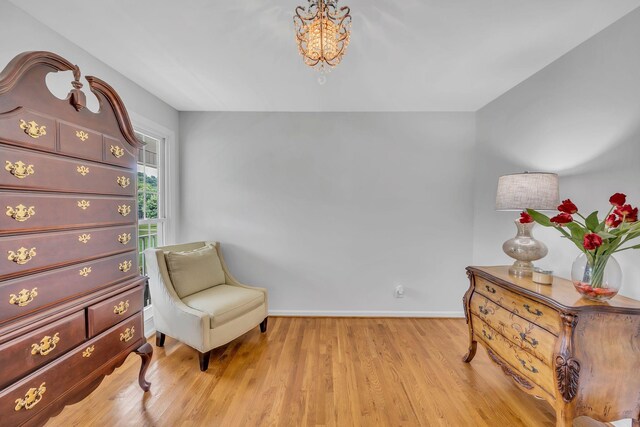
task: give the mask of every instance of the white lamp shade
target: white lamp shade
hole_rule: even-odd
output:
[[[560,203],[559,196],[559,186],[558,175],[553,173],[529,172],[506,175],[499,177],[496,199],[496,210],[522,210],[526,209],[547,210],[555,210]]]

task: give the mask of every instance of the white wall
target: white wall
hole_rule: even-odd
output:
[[[83,76],[93,75],[105,81],[114,87],[123,100],[129,112],[152,121],[177,133],[179,120],[178,112],[170,106],[114,70],[70,41],[64,38],[7,1],[0,0],[0,68],[1,69],[18,54],[25,51],[44,50],[56,53],[64,57],[71,62],[80,66]],[[74,79],[70,71],[61,76],[49,75],[53,78],[47,82],[53,82],[51,87],[54,94],[64,98],[71,88],[70,82]],[[91,108],[95,110],[97,102],[91,91],[85,90]],[[84,90],[89,87],[83,79],[85,85]],[[86,19],[95,19],[90,16]]]
[[[463,268],[472,261],[472,172],[475,132],[474,113],[192,113],[180,113],[181,168],[181,241],[219,239],[231,270],[244,282],[268,287],[272,313],[461,315],[461,297],[468,284]],[[393,299],[394,284],[402,284],[407,289],[405,299]]]
[[[515,234],[515,227],[511,222],[518,214],[493,211],[498,175],[528,170],[557,172],[560,176],[561,198],[571,198],[585,213],[596,209],[609,210],[608,197],[615,192],[625,192],[636,206],[640,203],[640,48],[640,8],[622,19],[477,112],[477,133],[478,155],[475,191],[474,263],[482,265],[504,264],[510,261],[501,251],[501,243]],[[568,278],[572,261],[580,252],[569,242],[560,238],[556,230],[538,227],[535,234],[549,246],[549,255],[537,264],[549,266],[560,275]],[[640,251],[627,251],[616,256],[621,262],[624,276],[622,294],[640,299]]]

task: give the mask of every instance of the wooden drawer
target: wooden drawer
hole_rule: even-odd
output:
[[[103,158],[105,162],[135,170],[137,162],[136,154],[131,150],[131,146],[127,143],[124,143],[118,140],[105,135],[103,142]]]
[[[0,345],[0,385],[0,390],[12,382],[22,377],[65,353],[83,342],[86,338],[85,325],[85,316],[83,310],[51,324],[28,333],[21,337]]]
[[[8,113],[0,114],[0,140],[7,143],[42,150],[51,151],[55,151],[56,145],[56,123],[55,119],[24,108],[19,108]]]
[[[559,335],[561,324],[558,312],[547,306],[510,291],[476,276],[475,278],[476,282],[475,287],[476,292],[481,294],[510,311],[524,318],[554,334]]]
[[[79,264],[48,272],[8,281],[0,282],[0,323],[29,314],[35,311],[78,296],[87,294],[99,289],[132,277],[139,277],[137,250],[126,253]]]
[[[52,267],[67,265],[83,261],[88,259],[102,257],[130,250],[136,246],[136,226],[121,226],[107,228],[25,235],[14,237],[0,237],[0,267],[0,279],[7,278]]]
[[[136,223],[136,200],[132,198],[123,198],[88,196],[84,195],[71,196],[65,195],[35,195],[30,193],[0,192],[0,208],[3,208],[4,213],[0,213],[0,234],[7,234],[25,231],[38,231],[69,228],[83,228],[91,226],[130,224]]]
[[[476,315],[472,314],[472,318],[474,333],[479,340],[483,341],[488,349],[490,349],[513,368],[517,372],[528,379],[531,383],[539,386],[552,396],[554,396],[555,385],[553,369],[518,346],[505,338],[499,333],[484,322]]]
[[[140,287],[126,292],[101,302],[92,306],[88,307],[88,332],[90,338],[111,327],[124,319],[129,317],[139,312],[143,309],[144,288]]]
[[[0,414],[2,414],[2,424],[8,426],[20,425],[60,397],[68,390],[122,352],[129,351],[131,346],[139,345],[143,330],[142,315],[140,314],[125,321],[101,335],[79,347],[10,387],[0,393]]]
[[[22,189],[77,193],[134,196],[136,191],[136,176],[134,172],[123,170],[119,168],[78,160],[72,160],[67,158],[5,147],[0,146],[0,187],[12,189]]]
[[[59,122],[59,140],[58,149],[60,153],[91,160],[102,161],[102,135],[85,128],[65,122]]]
[[[554,335],[532,323],[518,316],[483,296],[475,292],[471,299],[470,306],[471,312],[477,316],[499,333],[528,352],[535,356],[548,365],[552,365],[556,338]]]

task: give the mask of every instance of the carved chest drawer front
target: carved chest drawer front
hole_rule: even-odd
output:
[[[526,378],[526,381],[517,381],[522,386],[526,388],[531,388],[534,384],[539,386],[551,396],[554,395],[555,386],[552,366],[546,364],[520,347],[504,337],[485,323],[478,317],[473,314],[474,332],[479,340],[485,342],[493,352],[515,369],[520,376]]]
[[[38,230],[49,230],[63,228],[78,228],[107,225],[135,224],[137,220],[136,200],[132,198],[124,198],[89,196],[81,195],[74,196],[64,195],[37,195],[13,192],[13,193],[0,193],[0,207],[3,207],[4,214],[0,214],[0,234],[9,234],[17,231]]]
[[[89,307],[87,312],[88,314],[88,329],[89,337],[92,337],[127,318],[141,311],[143,307],[143,288],[136,288]]]
[[[56,122],[54,118],[25,108],[20,108],[6,113],[0,114],[0,128],[2,131],[0,134],[0,142],[13,144],[40,150],[55,151],[56,145]]]
[[[132,171],[78,159],[72,159],[24,150],[21,150],[0,146],[0,187],[8,188],[78,193],[134,196],[136,187],[135,175]]]
[[[103,150],[103,157],[105,162],[115,165],[133,169],[136,167],[136,161],[137,163],[136,155],[127,148],[125,144],[118,140],[105,135],[104,137]]]
[[[553,353],[557,337],[535,324],[513,313],[481,294],[476,293],[471,297],[470,310],[474,314],[504,337],[539,359],[547,365],[551,366],[553,361]]]
[[[2,417],[3,425],[19,425],[36,413],[44,409],[57,399],[62,397],[65,392],[93,371],[141,339],[143,327],[142,314],[137,315],[128,319],[96,338],[89,341],[47,366],[0,392],[0,413]]]
[[[32,234],[15,237],[0,237],[0,253],[5,259],[0,259],[1,268],[0,273],[0,279],[11,277],[21,273],[80,262],[84,260],[113,254],[130,250],[135,247],[136,240],[136,226],[122,226],[96,229],[85,229],[53,233]]]
[[[0,390],[12,382],[53,360],[82,343],[86,339],[85,322],[85,313],[81,311],[44,327],[26,333],[19,337],[0,346],[0,366],[4,367],[0,372]]]
[[[137,251],[122,254],[83,263],[47,272],[8,281],[0,282],[0,323],[18,317],[25,315],[49,306],[114,284],[139,275],[137,257]]]
[[[101,134],[79,126],[63,122],[59,122],[59,151],[60,153],[91,160],[102,161],[102,136]]]
[[[557,311],[550,308],[534,300],[522,296],[501,287],[482,278],[478,277],[476,285],[476,291],[510,311],[547,330],[557,336],[560,331],[560,318]]]

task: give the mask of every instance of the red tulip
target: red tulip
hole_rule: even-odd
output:
[[[616,207],[620,207],[624,205],[626,202],[626,195],[622,193],[614,193],[609,200],[612,205]]]
[[[607,218],[605,222],[606,225],[611,228],[617,228],[622,222],[622,221],[619,217],[614,214],[610,214]]]
[[[578,208],[577,207],[570,199],[567,199],[563,201],[562,202],[561,206],[560,204],[557,209],[561,212],[569,214],[574,214],[578,212]]]
[[[567,213],[560,213],[560,214],[556,216],[551,218],[550,221],[556,224],[561,226],[565,224],[569,223],[573,221],[573,219],[571,215]]]
[[[625,204],[625,205],[618,207],[613,212],[624,220],[623,221],[628,223],[637,222],[638,216],[638,208],[633,208],[630,204]]]
[[[520,213],[520,217],[519,222],[523,224],[531,223],[533,222],[533,218],[532,217],[529,213],[525,212]]]
[[[590,250],[594,250],[601,246],[603,242],[601,237],[598,235],[594,233],[589,233],[584,236],[583,245],[585,249]]]

